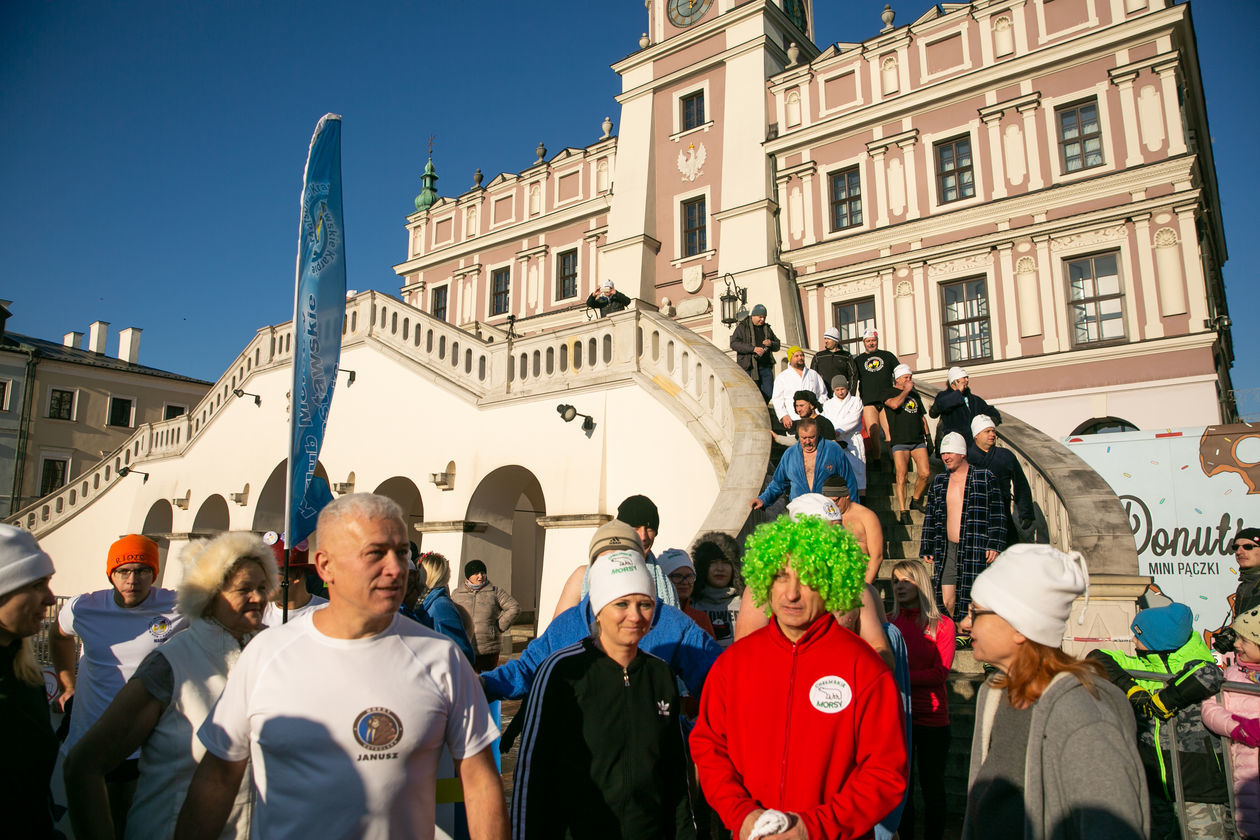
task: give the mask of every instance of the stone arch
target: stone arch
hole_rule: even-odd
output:
[[[201,505],[195,517],[192,529],[195,534],[211,536],[217,533],[228,530],[230,526],[229,511],[226,500],[220,495],[216,494],[208,497]]]
[[[373,492],[387,497],[399,504],[403,511],[409,537],[418,546],[422,546],[422,534],[416,531],[414,526],[423,521],[423,502],[417,485],[409,478],[401,476],[394,476],[381,483]]]
[[[251,529],[260,532],[270,531],[283,532],[285,528],[285,513],[287,470],[287,460],[281,460],[272,471],[258,495]],[[322,463],[317,463],[315,475],[328,482],[328,474]]]
[[[1112,416],[1098,418],[1092,418],[1080,424],[1070,434],[1074,436],[1078,435],[1120,432],[1139,431],[1138,427],[1127,420]]]
[[[173,530],[173,509],[169,501],[165,499],[159,499],[153,503],[146,515],[141,533],[151,539],[159,546],[159,573],[157,579],[158,585],[162,585],[164,577],[167,571],[167,559],[170,548],[170,537]]]
[[[483,478],[471,496],[465,519],[470,522],[486,525],[465,531],[461,564],[477,558],[485,563],[491,580],[511,593],[521,605],[521,620],[535,622],[542,576],[545,532],[537,520],[547,512],[540,482],[531,470],[511,464],[494,470]],[[453,576],[462,575],[462,569],[453,570]]]

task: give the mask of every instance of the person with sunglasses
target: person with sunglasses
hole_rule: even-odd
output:
[[[1212,647],[1223,655],[1232,653],[1237,636],[1230,624],[1239,616],[1260,607],[1260,528],[1251,527],[1239,529],[1229,547],[1239,571],[1239,583],[1231,603],[1231,614],[1223,626],[1212,634]]]
[[[112,587],[74,597],[63,606],[49,632],[50,655],[62,693],[54,702],[57,710],[70,713],[70,727],[61,751],[66,754],[101,716],[150,652],[188,624],[177,606],[176,591],[156,586],[160,553],[157,544],[142,535],[129,534],[112,543],[107,556],[106,573]],[[111,808],[120,837],[139,776],[138,749],[104,774]],[[76,636],[83,645],[76,672]]]

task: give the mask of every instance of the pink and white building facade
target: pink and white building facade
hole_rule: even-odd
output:
[[[717,299],[729,286],[747,290],[747,304],[763,303],[783,342],[819,348],[824,330],[835,325],[850,344],[870,325],[923,383],[943,384],[947,367],[966,366],[976,393],[1055,437],[1117,425],[1145,429],[1212,424],[1235,419],[1229,374],[1233,354],[1221,269],[1226,253],[1190,6],[1158,0],[986,0],[942,4],[902,26],[886,11],[883,31],[862,42],[815,47],[811,0],[649,0],[642,48],[612,67],[623,78],[618,129],[584,148],[568,148],[520,173],[501,175],[461,195],[425,201],[407,221],[407,259],[396,266],[406,302],[492,340],[570,325],[590,316],[581,304],[603,281],[725,348],[730,334]]]

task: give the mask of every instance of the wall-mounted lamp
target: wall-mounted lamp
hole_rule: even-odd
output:
[[[248,502],[249,492],[249,485],[247,482],[244,486],[242,491],[238,493],[237,492],[229,493],[229,497],[231,501],[241,506],[245,506]]]
[[[593,431],[594,427],[594,422],[592,417],[577,411],[572,405],[565,404],[557,405],[557,411],[565,422],[572,422],[576,417],[580,416],[584,418],[581,427],[583,431],[588,433]]]
[[[345,369],[340,369],[339,367],[338,373],[346,373],[348,376],[346,387],[348,388],[355,383],[357,374],[355,370]]]
[[[449,490],[453,489],[454,475],[448,472],[431,473],[430,480],[437,488],[444,490]]]
[[[1217,330],[1228,329],[1232,326],[1232,322],[1228,315],[1218,315],[1212,318],[1204,320],[1204,328]]]
[[[738,287],[732,274],[728,272],[722,277],[726,287],[724,293],[719,297],[722,315],[721,322],[726,326],[730,327],[747,315],[743,308],[746,303],[747,289]]]
[[[261,399],[259,395],[243,391],[243,389],[237,388],[232,391],[236,397],[241,398],[248,396],[253,397],[256,406],[260,406],[261,402]]]
[[[133,473],[141,475],[144,477],[142,483],[147,483],[149,473],[136,470],[126,466],[119,468],[118,474],[121,478]]]
[[[188,510],[190,503],[191,491],[183,497],[177,497],[170,500],[172,505],[181,509],[182,510]]]
[[[334,483],[331,489],[339,495],[346,495],[354,492],[354,482],[344,482],[342,483]]]

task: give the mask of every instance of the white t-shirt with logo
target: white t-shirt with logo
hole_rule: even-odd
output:
[[[258,635],[244,650],[213,712],[197,733],[208,751],[227,761],[251,760],[256,799],[251,833],[266,838],[434,838],[437,765],[444,746],[456,760],[472,756],[490,745],[499,736],[475,673],[454,642],[397,614],[389,628],[374,637],[356,640],[333,639],[316,630],[309,613]]]
[[[116,603],[113,588],[84,594],[71,599],[58,614],[58,626],[67,635],[78,636],[82,643],[82,654],[79,661],[70,731],[62,748],[66,753],[98,719],[147,655],[156,647],[188,624],[176,607],[176,592],[154,586],[146,599],[135,607],[125,608]]]
[[[327,604],[328,600],[319,596],[312,595],[310,601],[304,606],[288,610],[288,619],[290,623],[296,618],[319,609]],[[279,627],[284,623],[282,609],[272,602],[268,601],[264,608],[263,623],[266,628]]]

